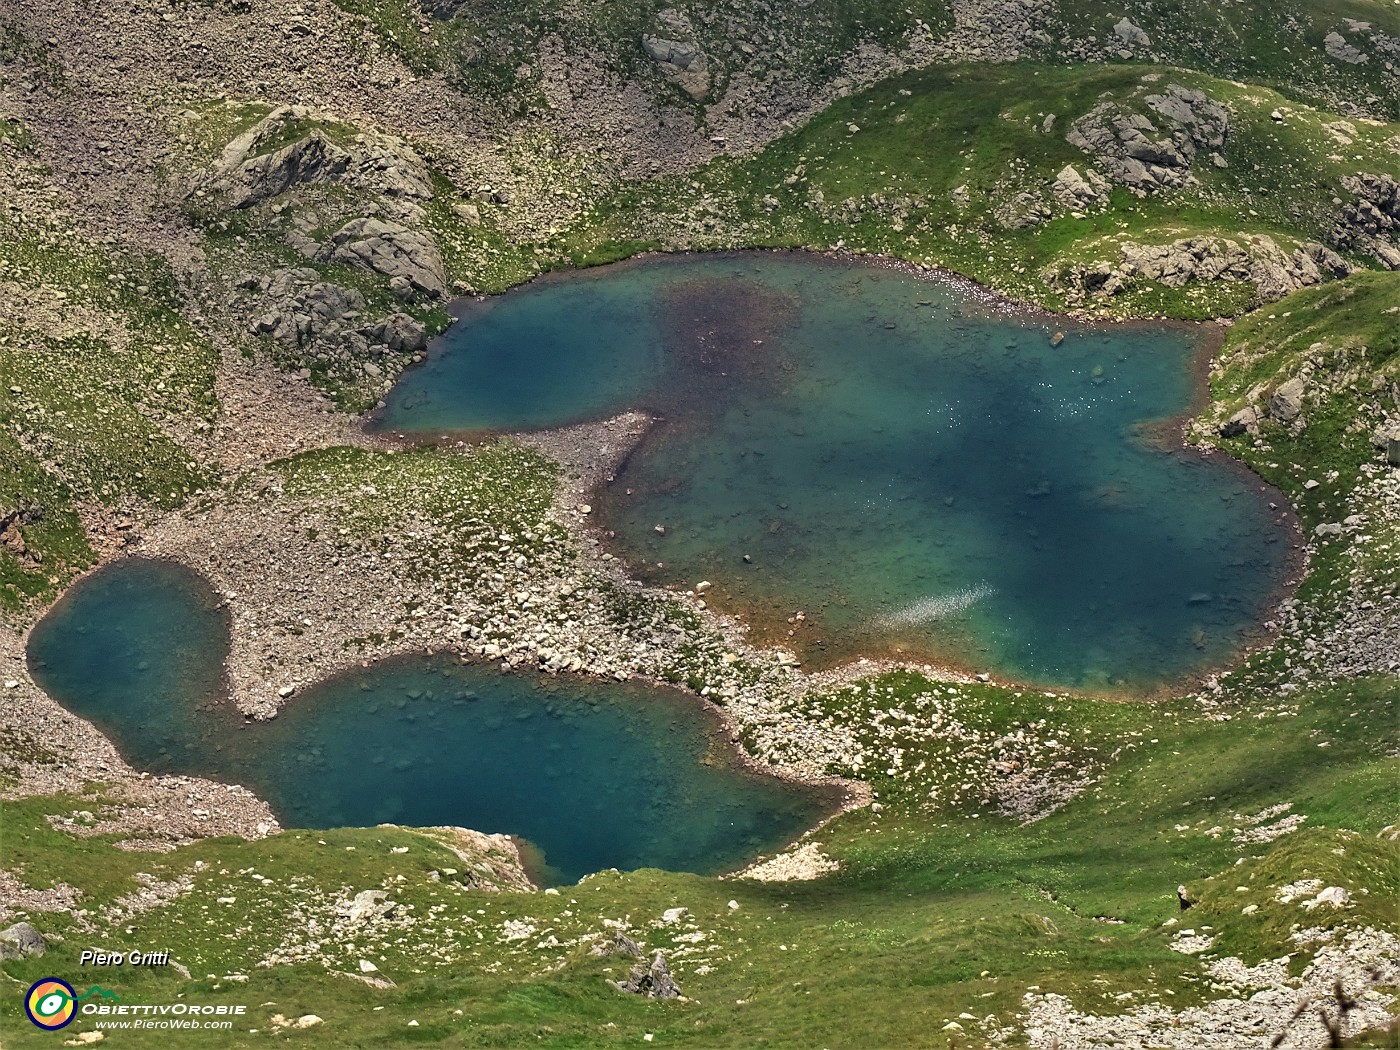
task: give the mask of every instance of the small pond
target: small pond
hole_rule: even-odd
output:
[[[196,775],[246,785],[267,801],[285,826],[316,828],[394,823],[411,826],[453,825],[523,837],[540,852],[543,882],[573,881],[594,870],[651,867],[708,873],[732,870],[758,854],[780,848],[840,805],[840,791],[796,786],[740,766],[713,710],[680,691],[635,684],[502,673],[444,656],[405,658],[344,675],[296,694],[273,722],[246,723],[224,696],[223,667],[228,649],[228,622],[211,588],[196,573],[170,562],[127,558],[81,580],[33,630],[27,650],[31,672],[52,697],[108,735],[131,765],[157,773]]]

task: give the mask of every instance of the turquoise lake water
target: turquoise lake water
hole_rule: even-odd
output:
[[[285,826],[315,828],[393,823],[414,826],[452,825],[521,836],[543,854],[541,880],[564,883],[601,869],[652,867],[717,874],[784,845],[840,804],[837,792],[797,787],[739,767],[712,711],[675,691],[640,685],[502,673],[443,657],[414,657],[376,665],[297,693],[273,722],[247,723],[225,698],[221,671],[228,648],[228,625],[212,591],[198,575],[173,563],[127,558],[79,582],[33,630],[28,651],[31,672],[51,696],[110,736],[130,764],[157,773],[198,775],[247,786],[265,799]]]
[[[1189,410],[1199,337],[1186,326],[1089,327],[997,306],[964,286],[816,256],[753,253],[651,260],[551,279],[467,308],[460,323],[390,392],[377,427],[416,434],[553,427],[640,407],[661,420],[595,501],[599,520],[634,573],[649,582],[688,586],[710,579],[712,604],[745,616],[762,640],[784,641],[818,664],[889,653],[946,660],[1036,683],[1091,690],[1154,689],[1231,660],[1266,616],[1285,576],[1289,534],[1259,481],[1223,459],[1208,462],[1181,448],[1175,428],[1160,424]]]

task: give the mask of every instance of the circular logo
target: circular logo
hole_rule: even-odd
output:
[[[58,1030],[70,1024],[76,1014],[75,1003],[76,992],[71,985],[60,979],[51,977],[42,979],[31,986],[26,994],[25,1007],[29,1019],[37,1026],[46,1030]]]

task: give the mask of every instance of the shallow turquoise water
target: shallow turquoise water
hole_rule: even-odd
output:
[[[284,825],[315,828],[395,823],[413,826],[453,825],[523,836],[543,853],[545,881],[572,881],[593,870],[653,867],[715,874],[781,846],[830,812],[837,800],[831,792],[803,789],[735,767],[733,750],[716,737],[717,719],[692,698],[656,687],[517,675],[427,656],[383,663],[298,693],[271,723],[246,723],[223,697],[222,668],[227,651],[227,625],[208,586],[190,570],[165,562],[128,559],[83,580],[36,626],[29,643],[29,663],[36,680],[65,707],[99,726],[134,766],[155,772],[200,775],[245,785],[267,800]]]
[[[550,280],[501,297],[451,331],[422,368],[406,374],[388,397],[380,427],[415,432],[553,427],[640,406],[663,419],[595,503],[632,570],[649,581],[679,584],[713,581],[712,602],[745,615],[764,638],[784,640],[820,662],[891,651],[946,659],[1052,686],[1152,689],[1231,659],[1266,613],[1284,577],[1288,536],[1258,481],[1223,460],[1207,462],[1177,447],[1175,430],[1150,426],[1188,410],[1197,340],[1187,327],[1083,327],[993,307],[965,288],[857,263],[793,255],[752,254],[655,260]]]

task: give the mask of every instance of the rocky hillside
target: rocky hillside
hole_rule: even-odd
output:
[[[1092,0],[734,0],[722,4],[525,0],[48,0],[0,6],[0,926],[0,968],[17,984],[76,969],[80,947],[168,948],[178,966],[130,976],[123,995],[258,1004],[240,1032],[189,1034],[191,1045],[613,1045],[617,1044],[1139,1047],[1386,1045],[1400,963],[1394,912],[1400,478],[1400,7],[1383,0],[1142,0],[1127,8]],[[1158,703],[1100,701],[872,666],[809,678],[786,652],[758,649],[693,593],[646,590],[628,579],[586,526],[585,492],[638,438],[638,417],[523,440],[397,451],[365,435],[357,418],[449,322],[450,299],[644,251],[763,246],[868,252],[957,271],[1014,297],[1084,314],[1218,319],[1225,330],[1205,412],[1184,435],[1206,452],[1239,457],[1297,507],[1302,584],[1267,629],[1276,640],[1190,694]],[[272,716],[290,686],[350,661],[433,646],[516,667],[669,680],[725,706],[735,744],[794,775],[851,777],[868,802],[734,879],[604,872],[552,894],[531,889],[513,843],[456,829],[281,830],[265,803],[237,786],[144,774],[36,687],[24,664],[24,632],[79,572],[133,550],[196,565],[225,593],[235,634],[227,675],[245,714]],[[26,1028],[13,995],[0,1004],[7,1046],[53,1039]]]
[[[933,68],[903,75],[846,99],[751,157],[715,160],[690,176],[628,189],[613,208],[562,236],[578,256],[648,236],[657,248],[722,247],[756,243],[819,248],[834,244],[906,258],[963,272],[1020,299],[1114,315],[1228,316],[1359,268],[1388,269],[1397,265],[1395,188],[1400,184],[1400,124],[1348,119],[1287,100],[1273,91],[1168,68],[1115,65],[1070,68],[1013,66]]]

